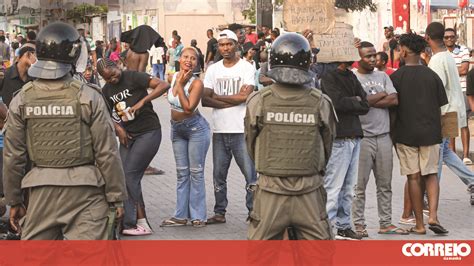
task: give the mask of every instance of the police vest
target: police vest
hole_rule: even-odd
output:
[[[282,177],[324,175],[325,164],[323,138],[320,133],[320,117],[319,112],[321,103],[322,95],[320,91],[313,89],[306,89],[302,95],[296,98],[288,99],[283,99],[276,95],[274,89],[270,86],[261,91],[261,100],[263,115],[260,119],[260,124],[263,126],[256,140],[255,162],[257,171],[268,176]]]
[[[29,157],[36,166],[42,167],[61,168],[77,166],[94,163],[92,143],[90,128],[81,118],[82,113],[81,110],[80,94],[83,84],[75,79],[69,82],[66,82],[61,90],[47,90],[42,89],[33,82],[26,84],[23,89],[24,95],[24,103],[22,115],[26,123],[26,137]]]

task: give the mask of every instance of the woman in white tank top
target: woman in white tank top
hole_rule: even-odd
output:
[[[168,101],[171,107],[171,118],[172,130],[171,135],[177,170],[177,200],[175,213],[171,218],[163,221],[161,226],[179,226],[186,225],[189,220],[195,228],[205,226],[207,218],[206,198],[204,172],[205,160],[210,143],[210,128],[208,122],[201,115],[197,109],[203,94],[203,85],[202,81],[192,75],[193,70],[197,63],[198,57],[197,51],[193,47],[188,47],[183,49],[181,57],[179,62],[180,66],[180,71],[174,74],[171,86],[168,92]]]

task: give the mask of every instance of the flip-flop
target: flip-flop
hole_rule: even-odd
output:
[[[164,220],[160,226],[161,227],[169,227],[186,226],[187,224],[187,220],[182,220],[172,217],[172,218],[165,220]]]
[[[439,224],[429,224],[429,229],[435,233],[436,234],[447,234],[450,232],[447,230]]]
[[[415,227],[412,227],[408,230],[409,234],[422,235],[426,235],[426,231],[422,232],[416,231]]]
[[[402,228],[396,227],[395,227],[391,229],[387,229],[386,231],[382,231],[382,229],[378,231],[378,234],[382,234],[397,235],[407,235],[410,233]]]

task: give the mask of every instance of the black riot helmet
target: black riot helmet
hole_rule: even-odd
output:
[[[76,29],[70,25],[62,22],[54,22],[43,28],[39,33],[36,40],[36,52],[38,61],[29,68],[28,73],[32,77],[44,79],[58,79],[63,77],[67,74],[72,71],[81,51],[81,43],[80,36]]]
[[[303,85],[311,81],[312,77],[308,72],[310,66],[312,62],[312,54],[310,44],[304,36],[296,33],[287,33],[278,37],[272,44],[270,54],[270,70],[268,74],[269,77],[280,83]]]

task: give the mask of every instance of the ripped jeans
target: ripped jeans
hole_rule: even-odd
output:
[[[237,164],[245,178],[246,182],[246,206],[249,212],[252,210],[254,188],[257,180],[257,176],[254,163],[249,155],[246,147],[246,143],[244,133],[213,133],[213,175],[215,202],[214,210],[215,214],[225,215],[228,203],[227,194],[227,177],[232,158],[234,157]],[[234,176],[233,178],[238,178]]]
[[[177,196],[176,209],[174,217],[180,219],[207,221],[206,197],[204,173],[206,155],[210,144],[210,128],[208,122],[199,113],[195,113],[192,117],[179,121],[171,121],[172,127],[171,137],[176,165],[177,175]]]

